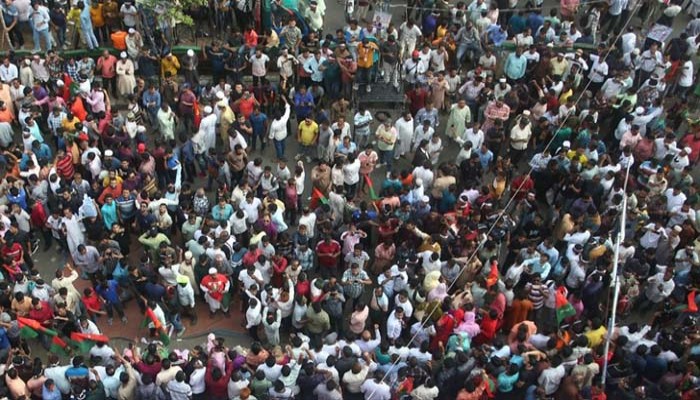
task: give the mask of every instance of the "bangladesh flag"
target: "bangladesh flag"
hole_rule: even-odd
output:
[[[319,190],[316,188],[313,189],[313,194],[317,197],[322,204],[328,204],[328,200],[324,194]]]
[[[97,342],[106,343],[110,340],[106,335],[93,334],[88,334],[76,332],[72,332],[70,337],[73,346],[78,350],[83,353],[88,352]]]
[[[369,187],[369,193],[371,200],[375,201],[380,199],[379,195],[378,197],[377,195],[373,185],[373,183],[371,179],[368,174],[364,174],[364,178],[368,187]]]
[[[41,323],[33,319],[21,317],[17,317],[18,322],[20,327],[20,334],[22,338],[28,339],[32,339],[37,337],[41,334],[52,336],[56,336],[57,332],[53,330],[45,328]]]
[[[68,343],[62,339],[57,335],[52,338],[52,340],[49,351],[57,355],[66,356],[70,355],[71,349]]]
[[[157,317],[154,312],[151,308],[147,308],[146,313],[146,318],[143,324],[144,327],[148,325],[149,323],[153,323],[154,328],[159,335],[159,339],[163,344],[164,346],[168,346],[170,342],[170,337],[166,328]]]
[[[576,311],[566,298],[566,290],[562,285],[556,289],[555,295],[555,299],[556,315],[558,324],[561,324],[565,319],[575,315]]]

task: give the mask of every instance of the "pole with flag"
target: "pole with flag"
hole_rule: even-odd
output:
[[[149,323],[153,323],[153,328],[159,336],[160,341],[162,342],[164,346],[168,346],[170,343],[170,337],[166,327],[162,323],[155,314],[153,310],[149,307],[145,312],[146,316],[143,326],[147,326]]]

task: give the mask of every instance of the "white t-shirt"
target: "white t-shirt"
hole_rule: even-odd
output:
[[[402,40],[409,41],[417,41],[418,37],[422,35],[420,28],[414,24],[413,27],[408,27],[407,23],[403,23],[400,28],[400,32]]]
[[[266,65],[270,59],[266,54],[262,54],[260,57],[254,56],[250,58],[251,67],[252,71],[252,75],[258,77],[263,77],[267,74],[267,70]]]
[[[259,214],[259,208],[262,204],[260,198],[253,198],[253,201],[249,203],[247,200],[240,203],[240,208],[246,213],[248,217],[247,219],[248,223],[253,224],[258,220]]]
[[[693,63],[691,60],[687,60],[682,64],[679,80],[678,82],[679,86],[686,88],[693,86],[693,74],[694,72],[693,67]]]
[[[361,165],[360,161],[357,159],[355,159],[354,162],[343,165],[343,169],[344,183],[350,185],[357,184],[359,181],[359,172]]]

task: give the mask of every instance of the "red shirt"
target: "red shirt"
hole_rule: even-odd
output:
[[[37,310],[34,306],[29,313],[29,318],[33,319],[45,325],[53,319],[54,315],[50,305],[44,301],[40,301],[41,309]]]
[[[36,228],[40,229],[44,227],[48,217],[45,209],[41,202],[36,202],[33,208],[30,216],[32,225]]]
[[[93,310],[100,310],[101,308],[101,302],[99,298],[95,292],[94,292],[89,296],[83,296],[82,299],[83,304],[85,305],[90,315],[94,315],[94,311],[90,311]]]
[[[250,115],[252,114],[255,103],[255,99],[254,96],[250,96],[248,99],[242,98],[239,101],[238,106],[240,114],[244,115],[246,119],[249,119]]]
[[[319,242],[316,247],[316,254],[317,252],[319,266],[328,267],[335,267],[337,264],[338,256],[341,251],[341,247],[339,243],[335,240],[331,240],[331,242],[327,243],[324,241]]]
[[[71,154],[67,153],[64,157],[58,160],[56,164],[57,173],[61,177],[68,180],[72,180],[74,173],[73,159]]]
[[[206,394],[211,398],[226,398],[228,395],[227,389],[230,378],[234,370],[232,361],[227,361],[225,371],[222,370],[223,376],[217,380],[212,379],[213,368],[211,359],[205,373]]]
[[[258,43],[258,34],[252,29],[249,30],[244,33],[245,46],[249,47],[256,47]]]
[[[690,159],[691,164],[698,160],[700,156],[700,138],[695,138],[695,134],[689,132],[681,141],[681,143],[684,148],[686,146],[691,148],[692,152],[688,155],[689,161]]]
[[[2,253],[3,257],[7,257],[11,258],[14,262],[22,262],[23,253],[22,248],[20,244],[15,242],[12,246],[5,245],[2,249]]]

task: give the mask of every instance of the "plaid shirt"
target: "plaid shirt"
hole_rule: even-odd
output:
[[[74,81],[78,81],[79,75],[79,71],[78,73],[79,66],[77,63],[71,64],[72,63],[67,63],[65,67],[66,71],[66,72]]]
[[[65,117],[66,119],[66,115],[65,112],[61,111],[57,117],[53,112],[49,113],[49,114],[47,118],[47,123],[49,127],[54,135],[58,135],[57,129],[62,127],[62,122]]]
[[[368,274],[364,270],[360,270],[357,275],[353,275],[352,270],[348,268],[343,274],[341,282],[345,283],[349,283],[344,288],[345,295],[349,298],[355,299],[359,298],[362,294],[364,290],[364,284],[359,281],[369,279]]]
[[[295,255],[298,260],[303,271],[308,271],[313,267],[314,257],[314,252],[310,249],[306,248],[308,249],[304,252],[300,251],[300,249],[295,249]]]

